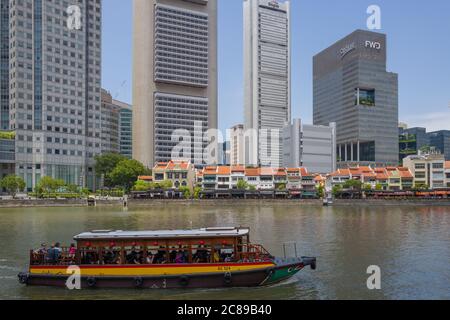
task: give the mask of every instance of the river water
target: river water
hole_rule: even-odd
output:
[[[268,203],[258,205],[241,203],[212,205],[194,204],[183,204],[157,205],[143,209],[123,210],[119,208],[50,208],[0,209],[0,299],[255,299],[259,300],[270,299],[450,299],[450,207],[402,206],[377,207],[371,206],[334,207],[307,206],[296,203]],[[96,229],[142,230],[190,228],[192,223],[193,228],[209,226],[251,226],[251,242],[263,244],[273,255],[283,255],[283,242],[297,242],[298,255],[317,256],[318,266],[316,271],[305,269],[288,282],[265,288],[176,291],[130,290],[93,290],[71,291],[63,289],[21,286],[17,280],[17,274],[27,268],[29,250],[44,241],[48,243],[59,241],[66,245],[70,243],[73,235]],[[367,285],[367,268],[373,264],[381,268],[381,290],[368,290]],[[288,254],[295,255],[293,247],[288,247]]]

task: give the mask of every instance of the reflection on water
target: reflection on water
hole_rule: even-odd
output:
[[[199,204],[183,205],[176,204],[124,211],[120,209],[103,208],[0,209],[0,299],[241,299],[263,300],[268,299],[450,299],[450,207],[335,207],[301,206],[295,203],[250,205],[239,204],[233,205],[225,204],[204,206]],[[25,287],[19,284],[16,277],[17,273],[26,269],[29,248],[38,246],[42,241],[69,244],[74,234],[95,229],[141,230],[191,228],[191,221],[194,228],[209,226],[251,226],[252,242],[263,244],[273,255],[283,255],[282,242],[296,241],[299,255],[315,256],[319,259],[317,271],[304,270],[289,282],[267,288],[175,291],[125,290],[71,291],[53,288]],[[367,268],[371,265],[379,265],[382,270],[382,291],[369,291],[366,286]],[[288,247],[288,254],[294,255],[293,247]]]

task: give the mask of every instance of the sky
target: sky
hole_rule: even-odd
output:
[[[378,31],[387,34],[388,46],[388,71],[399,73],[399,104],[400,122],[406,122],[410,127],[417,126],[427,127],[429,131],[445,129],[450,130],[450,0],[341,0],[291,0],[292,54],[292,113],[294,118],[302,118],[305,123],[312,123],[312,57],[316,54],[357,29],[367,29],[366,21],[369,15],[365,12],[370,5],[378,5],[381,9],[382,29]],[[218,40],[219,62],[219,129],[224,130],[238,123],[243,123],[243,25],[242,0],[218,0],[219,4]],[[132,0],[103,0],[103,21],[102,86],[111,92],[114,98],[132,104]]]

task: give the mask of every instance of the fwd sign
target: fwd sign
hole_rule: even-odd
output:
[[[370,41],[366,41],[365,43],[365,47],[368,48],[377,49],[375,50],[380,50],[381,48],[381,43],[379,42]]]

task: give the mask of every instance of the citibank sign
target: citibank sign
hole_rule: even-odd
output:
[[[354,42],[344,47],[340,50],[341,59],[345,57],[348,53],[356,49],[356,45]]]

